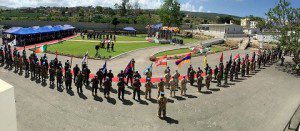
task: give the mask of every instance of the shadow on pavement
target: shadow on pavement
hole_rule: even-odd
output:
[[[179,121],[167,116],[164,118],[160,118],[170,124],[179,124]]]
[[[107,102],[113,105],[117,104],[116,103],[116,100],[114,98],[110,97],[106,97]]]
[[[218,88],[211,88],[208,90],[213,91],[220,91],[220,89]]]
[[[139,102],[140,104],[145,105],[149,105],[148,102],[145,101],[141,99]]]
[[[205,94],[212,94],[212,92],[210,91],[200,91],[200,93]]]
[[[179,101],[187,100],[183,97],[179,96],[178,96],[173,97]]]
[[[84,100],[89,99],[82,93],[78,93],[79,97]]]
[[[152,98],[148,100],[152,103],[157,103],[157,100]]]
[[[122,105],[129,105],[129,106],[133,105],[133,102],[129,101],[131,100],[124,99],[122,103],[124,104]]]
[[[74,96],[74,92],[70,89],[68,89],[67,92],[70,96]]]
[[[186,94],[185,97],[190,98],[199,98],[197,96]]]
[[[93,95],[95,101],[103,102],[103,99],[97,95]]]

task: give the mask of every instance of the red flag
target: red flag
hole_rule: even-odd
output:
[[[157,60],[155,61],[155,65],[158,66],[167,66],[167,55],[163,56]]]
[[[223,51],[220,56],[220,62],[223,62]]]
[[[240,54],[236,54],[234,57],[234,61],[235,60],[240,58]]]

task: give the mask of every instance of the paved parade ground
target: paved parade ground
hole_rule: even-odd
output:
[[[116,84],[114,84],[111,98],[104,98],[102,92],[98,93],[98,97],[92,96],[91,87],[84,88],[83,95],[77,95],[75,86],[71,92],[66,92],[66,90],[41,84],[19,75],[1,67],[0,70],[0,79],[12,84],[15,88],[18,130],[22,131],[37,130],[145,130],[251,130],[266,130],[271,131],[283,129],[300,103],[300,79],[287,73],[278,71],[275,64],[258,71],[244,78],[241,78],[232,82],[227,86],[217,87],[214,81],[210,90],[205,90],[201,93],[197,92],[197,88],[188,85],[187,96],[179,96],[180,91],[176,92],[177,97],[173,98],[169,97],[169,90],[166,91],[169,103],[167,105],[167,117],[164,121],[156,116],[158,107],[155,99],[149,100],[145,100],[142,94],[142,101],[138,102],[132,99],[132,89],[127,88],[124,103],[117,99],[116,88]],[[115,75],[121,70],[125,68],[131,58],[135,58],[137,68],[141,73],[150,63],[149,56],[161,50],[178,48],[178,46],[161,46],[136,51],[122,56],[108,62],[108,69],[112,69]],[[89,60],[89,67],[94,74],[103,65],[105,61],[97,60]],[[207,56],[208,62],[212,68],[218,63],[220,54],[212,54]],[[243,57],[245,53],[253,52],[250,50],[234,50],[224,52],[224,60],[228,60],[230,54],[240,53]],[[199,66],[203,69],[203,56],[191,58],[192,64],[195,68]],[[161,77],[165,67],[154,67],[153,72],[154,77]],[[186,75],[188,63],[179,69],[179,73]],[[176,67],[173,60],[168,61],[173,74]],[[157,93],[157,89],[152,89],[152,97],[156,99]],[[59,57],[63,64],[69,57],[59,56]],[[73,66],[80,63],[82,59],[74,59]],[[54,55],[49,55],[49,60],[53,59]]]

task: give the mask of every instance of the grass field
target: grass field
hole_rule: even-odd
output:
[[[86,42],[81,42],[69,41],[65,41],[65,42],[48,46],[48,51],[53,53],[57,51],[59,54],[64,55],[71,55],[77,57],[83,57],[88,50],[89,58],[94,58],[96,53],[95,49],[95,45],[98,43]],[[146,42],[136,43],[120,43],[119,45],[118,41],[116,44],[115,42],[115,52],[108,52],[104,49],[100,49],[99,52],[101,56],[107,58],[110,56],[112,57],[129,51],[138,49],[143,48],[156,46],[160,46],[163,44],[158,44]]]
[[[182,48],[180,49],[170,50],[162,52],[159,53],[154,55],[156,57],[164,56],[165,55],[174,55],[187,53],[191,52],[191,50],[187,48]]]
[[[127,36],[117,35],[116,37],[117,41],[146,41],[145,38],[146,37],[148,36],[145,34],[140,34],[135,37]],[[80,37],[73,38],[73,40],[81,40],[83,39],[79,36]],[[86,35],[84,40],[88,40],[86,37]],[[93,39],[91,39],[91,41],[96,41]]]

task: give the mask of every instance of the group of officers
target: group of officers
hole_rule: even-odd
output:
[[[257,54],[254,52],[251,57],[247,54],[245,58],[226,61],[225,66],[221,60],[219,66],[215,66],[214,71],[207,63],[203,72],[199,66],[197,72],[191,64],[187,71],[187,75],[181,78],[177,69],[174,74],[171,75],[171,70],[168,66],[164,72],[164,78],[161,78],[157,84],[152,83],[151,79],[152,77],[152,72],[149,68],[144,74],[146,78],[145,89],[145,99],[152,99],[151,95],[153,87],[157,86],[158,100],[159,107],[158,116],[161,117],[161,113],[164,118],[166,114],[166,107],[167,99],[165,96],[165,89],[170,89],[170,97],[174,97],[177,90],[181,89],[181,95],[186,95],[187,85],[189,82],[192,87],[195,83],[200,93],[204,84],[209,91],[212,79],[217,80],[217,86],[222,86],[221,81],[224,80],[224,85],[228,84],[228,80],[233,81],[239,77],[239,76],[244,77],[252,72],[254,73],[257,67],[266,66],[266,64],[270,64],[282,57],[280,52],[269,50]],[[1,64],[6,64],[6,67],[11,68],[15,68],[15,72],[23,72],[25,69],[25,75],[29,76],[31,73],[31,78],[35,78],[37,80],[41,80],[44,84],[49,76],[50,85],[54,85],[55,78],[57,88],[62,87],[64,81],[66,90],[72,90],[72,81],[74,82],[78,93],[83,93],[82,87],[85,85],[87,87],[91,84],[93,95],[97,95],[97,90],[103,87],[104,93],[104,97],[109,97],[112,86],[114,75],[110,69],[108,72],[106,68],[100,68],[96,73],[94,77],[91,77],[91,71],[86,63],[83,63],[81,68],[76,64],[71,72],[71,63],[67,60],[64,65],[56,58],[55,58],[49,62],[46,54],[39,59],[34,52],[27,57],[25,49],[22,51],[22,55],[14,48],[12,52],[10,45],[5,45],[4,48],[0,48],[0,60]],[[117,84],[118,90],[118,98],[124,101],[125,87],[130,85],[133,89],[133,99],[141,100],[141,89],[142,85],[140,81],[141,77],[140,73],[134,69],[135,67],[135,62],[133,58],[131,61],[132,65],[132,69],[126,70],[126,72],[122,70],[117,74],[118,80]]]

